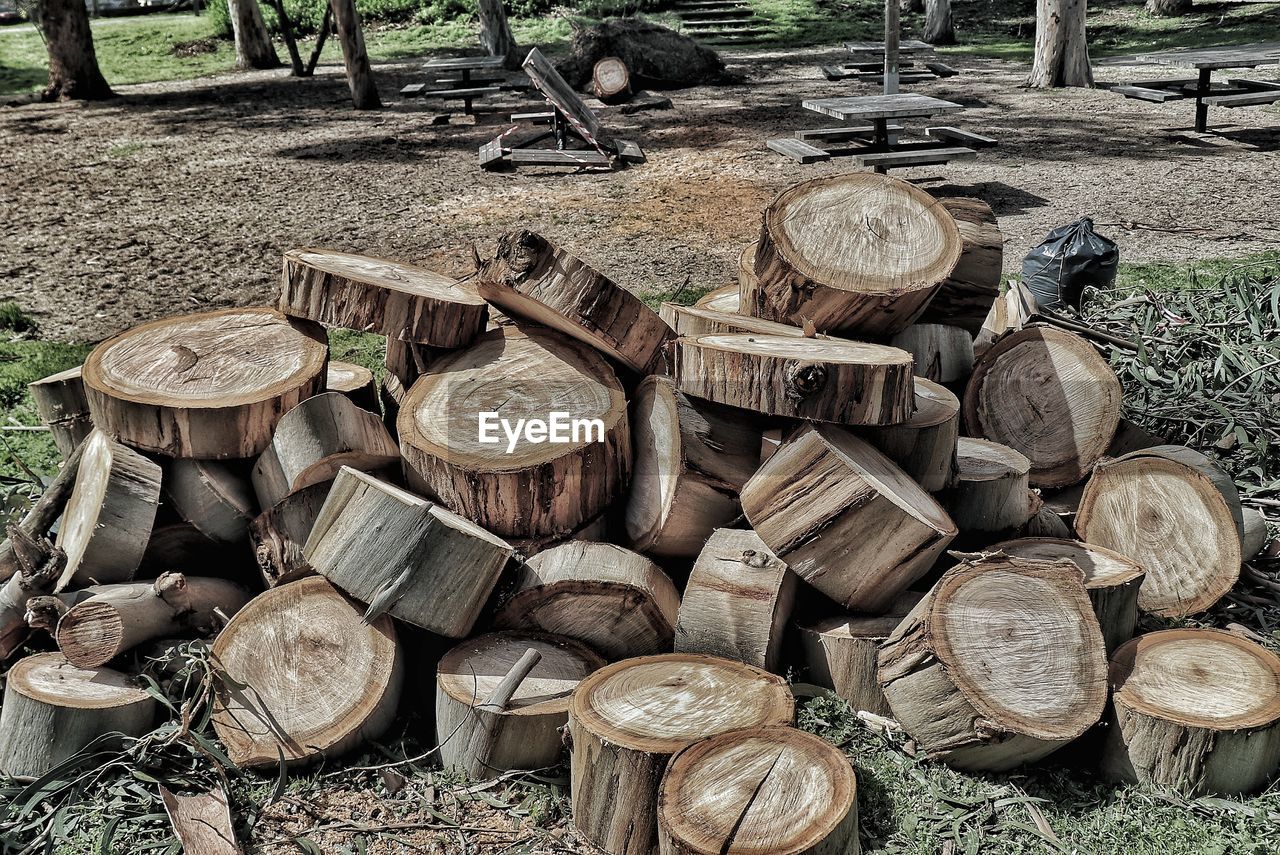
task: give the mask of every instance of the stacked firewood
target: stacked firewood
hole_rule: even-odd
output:
[[[736,281],[689,307],[664,304],[658,313],[588,262],[533,232],[509,233],[463,282],[399,262],[310,248],[285,253],[278,304],[157,320],[102,341],[82,366],[31,387],[68,461],[0,554],[0,653],[45,646],[10,669],[0,724],[0,769],[36,777],[104,733],[144,733],[158,710],[127,672],[130,652],[174,636],[209,635],[220,684],[213,721],[233,763],[252,766],[330,758],[381,735],[397,715],[407,674],[436,669],[435,733],[441,762],[477,778],[556,765],[569,745],[574,822],[582,836],[608,853],[857,852],[857,788],[853,766],[841,751],[794,729],[795,699],[784,673],[830,688],[875,721],[896,722],[923,754],[966,770],[1007,770],[1087,738],[1108,777],[1204,792],[1245,792],[1262,786],[1280,763],[1280,659],[1240,635],[1201,628],[1134,635],[1140,611],[1172,618],[1203,613],[1230,589],[1266,534],[1223,471],[1194,450],[1166,445],[1121,421],[1120,384],[1086,337],[1029,319],[1025,291],[999,292],[1003,239],[990,207],[975,199],[937,199],[910,184],[869,173],[808,180],[783,192],[765,209],[759,239],[743,251]],[[325,326],[386,335],[386,378],[328,360]]]

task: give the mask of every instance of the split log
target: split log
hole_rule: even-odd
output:
[[[890,715],[889,705],[877,680],[877,654],[880,646],[924,595],[909,591],[901,593],[884,616],[840,615],[797,625],[805,663],[809,670],[808,682],[831,689],[858,711],[865,711],[880,715]]]
[[[640,299],[576,257],[535,233],[525,231],[508,233],[500,239],[495,258],[484,262],[477,273],[477,287],[481,296],[514,317],[525,318],[553,328],[586,343],[640,375],[656,372],[662,363],[662,348],[673,335],[669,327]]]
[[[1041,503],[1039,510],[1023,525],[1016,530],[1019,537],[1041,537],[1071,540],[1074,536],[1072,530],[1058,513],[1048,506]]]
[[[809,180],[785,189],[765,210],[761,237],[756,251],[754,299],[742,307],[749,314],[794,325],[810,320],[823,333],[889,336],[913,324],[958,262],[963,247],[955,219],[939,201],[907,182],[872,173],[852,173]]]
[[[888,343],[911,354],[914,361],[916,375],[940,383],[952,383],[967,378],[972,370],[974,361],[973,340],[969,333],[960,327],[937,324],[915,323],[891,338]]]
[[[745,485],[740,496],[746,517],[767,546],[801,578],[850,610],[877,613],[885,611],[899,594],[928,571],[957,533],[956,526],[937,502],[878,450],[844,430],[823,425],[808,425],[789,438]]]
[[[42,422],[49,427],[57,449],[64,458],[71,454],[77,445],[92,431],[94,427],[83,385],[81,365],[30,383],[28,388],[37,412]]]
[[[586,645],[572,639],[542,633],[504,632],[484,635],[463,642],[445,654],[437,667],[435,720],[442,767],[457,770],[476,780],[487,780],[509,770],[537,770],[557,765],[564,747],[561,731],[567,721],[570,694],[582,679],[605,664],[604,659]]]
[[[445,348],[463,347],[484,330],[488,306],[468,285],[429,270],[404,263],[323,249],[294,249],[285,253],[278,308],[287,315],[309,319],[323,324],[379,334],[392,338]]]
[[[1120,554],[1104,548],[1065,539],[1027,537],[995,544],[987,549],[992,553],[1001,552],[1012,557],[1046,561],[1069,560],[1083,572],[1085,587],[1091,601],[1102,632],[1106,651],[1109,655],[1134,636],[1138,612],[1138,596],[1145,574],[1143,568]]]
[[[389,372],[383,379],[379,387],[379,395],[382,408],[384,425],[388,428],[389,433],[398,440],[397,422],[401,405],[408,391],[400,379]]]
[[[610,365],[595,351],[546,329],[505,327],[485,333],[469,348],[442,358],[406,395],[397,422],[406,476],[412,487],[500,536],[525,538],[567,534],[602,512],[620,494],[630,469],[631,449],[624,391]],[[499,418],[520,434],[513,444],[498,423]],[[569,442],[548,442],[553,432]],[[479,420],[488,413],[487,428]]]
[[[677,336],[695,336],[725,333],[729,334],[744,333],[779,336],[804,337],[803,328],[754,317],[696,306],[681,306],[671,303],[662,303],[659,310],[660,317],[670,326]]]
[[[292,494],[254,519],[250,527],[256,561],[264,583],[271,587],[311,575],[316,572],[305,559],[303,549],[333,483],[329,481],[313,485]]]
[[[607,104],[625,100],[631,95],[630,75],[625,63],[617,57],[604,57],[595,63],[592,73],[592,89],[596,97]]]
[[[329,361],[326,377],[326,391],[339,393],[345,395],[358,407],[373,412],[378,412],[378,401],[377,388],[373,372],[362,366],[342,361]]]
[[[1257,644],[1231,632],[1214,629],[1173,629],[1145,634],[1123,645],[1111,659],[1109,676],[1113,702],[1103,755],[1103,771],[1107,778],[1176,790],[1189,795],[1213,794],[1230,795],[1248,794],[1264,788],[1280,764],[1280,657]]]
[[[1030,484],[1039,487],[1061,487],[1083,480],[1106,451],[1118,426],[1122,403],[1121,385],[1106,360],[1082,337],[1051,327],[1029,327],[1001,338],[977,360],[963,397],[964,421],[970,434],[1006,445],[1026,456],[1031,462]]]
[[[162,319],[125,331],[99,344],[84,363],[83,379],[95,426],[107,434],[137,448],[170,456],[223,459],[256,457],[268,444],[280,415],[323,389],[328,348],[323,328],[308,321],[293,319],[267,308],[240,308]]]
[[[679,592],[664,571],[645,557],[610,544],[571,541],[538,553],[523,564],[514,592],[495,614],[494,626],[501,629],[538,630],[579,640],[587,644],[610,660],[670,651],[680,605]]]
[[[237,844],[226,792],[220,786],[206,792],[193,795],[178,795],[161,785],[159,791],[167,815],[184,852],[199,853],[203,855],[243,855],[243,849]]]
[[[223,579],[188,577],[181,573],[165,573],[155,581],[97,586],[88,598],[70,608],[57,625],[56,638],[59,648],[71,664],[81,668],[97,667],[144,642],[163,637],[190,633],[213,634],[248,601],[249,595],[242,587]]]
[[[882,645],[878,658],[878,678],[895,718],[923,752],[954,767],[969,770],[1003,771],[1041,758],[1079,736],[1099,720],[1106,702],[1106,659],[1102,635],[1079,570],[1068,562],[1050,563],[992,556],[978,562],[964,562],[949,570]]]
[[[572,741],[571,786],[573,824],[587,841],[612,855],[649,855],[656,847],[659,783],[671,755],[698,740],[741,728],[792,724],[795,701],[782,678],[738,662],[691,654],[671,654],[631,659],[605,666],[583,680],[570,698],[569,733]]]
[[[323,578],[311,577],[273,588],[255,597],[231,619],[212,645],[213,660],[225,675],[216,694],[212,721],[230,759],[238,766],[274,766],[281,760],[300,763],[321,756],[332,758],[370,739],[376,739],[392,724],[402,688],[404,664],[392,618],[386,614],[366,624],[363,609]]]
[[[699,653],[738,661],[778,673],[784,632],[795,599],[795,577],[754,532],[721,528],[713,532],[695,562],[681,600],[673,647],[677,653]]]
[[[918,320],[922,323],[943,324],[964,328],[972,336],[978,335],[989,312],[999,294],[1003,264],[1004,237],[990,205],[977,198],[952,197],[939,199],[940,204],[951,214],[957,226],[962,245],[960,257],[950,274],[943,282]]]
[[[732,309],[726,307],[719,310],[746,313],[748,308],[752,306],[757,298],[758,281],[755,272],[755,266],[758,241],[752,241],[739,254],[737,266],[737,287],[736,291],[737,301]]]
[[[1205,456],[1181,446],[1160,446],[1100,462],[1085,489],[1075,521],[1076,531],[1084,542],[1112,549],[1143,567],[1147,574],[1138,595],[1139,609],[1166,617],[1181,617],[1206,611],[1233,587],[1240,575],[1242,515],[1238,492],[1230,477]]]
[[[169,469],[165,490],[169,500],[182,518],[211,540],[224,543],[241,543],[247,539],[249,524],[257,512],[246,463],[200,460],[181,458],[173,461]]]
[[[767,414],[856,425],[896,424],[910,419],[915,405],[911,355],[894,347],[843,340],[799,338],[771,335],[721,334],[680,338],[675,341],[674,375],[680,391],[706,399]]]
[[[738,285],[734,284],[716,289],[706,294],[695,302],[695,307],[728,313],[737,313],[739,305]]]
[[[158,703],[129,676],[106,668],[83,670],[72,665],[59,653],[41,653],[20,660],[6,675],[3,707],[0,711],[0,770],[7,776],[26,780],[38,778],[92,744],[103,750],[119,747],[123,738],[101,740],[109,734],[140,736],[151,729]]]
[[[339,472],[303,549],[307,563],[340,589],[368,605],[367,621],[385,612],[394,617],[446,637],[459,638],[468,635],[513,551],[510,545],[471,522],[416,495],[345,466]]]
[[[997,340],[1007,334],[1021,330],[1031,322],[1031,318],[1038,310],[1036,298],[1025,285],[1016,280],[1010,280],[1007,289],[995,300],[975,337],[974,348],[976,358],[981,358]]]
[[[958,441],[956,454],[958,467],[957,484],[941,500],[961,532],[997,532],[1022,527],[1040,510],[1041,502],[1029,485],[1030,461],[1022,454],[998,443],[963,436]]]
[[[956,453],[959,432],[960,404],[955,395],[936,383],[917,376],[914,382],[915,411],[907,420],[899,424],[866,429],[864,433],[866,439],[900,467],[926,491],[936,492],[954,485],[958,476]]]
[[[85,446],[82,442],[65,461],[58,473],[45,489],[40,498],[23,517],[19,525],[28,536],[35,538],[43,538],[49,533],[52,527],[61,517],[74,488]],[[16,574],[21,567],[12,541],[7,539],[0,546],[0,582],[6,581]]]
[[[31,598],[50,594],[63,574],[67,556],[43,535],[33,536],[22,526],[10,524],[8,528],[10,549],[20,569],[0,586],[0,660],[6,659],[16,651],[29,635],[27,607]]]
[[[846,753],[819,737],[791,727],[770,726],[732,731],[693,744],[674,754],[660,785],[658,820],[660,855],[735,855],[766,852],[772,855],[859,855],[856,774]]]
[[[395,378],[405,390],[411,387],[418,377],[427,372],[429,366],[441,355],[448,351],[398,339],[389,336],[386,340],[384,363],[389,375]]]
[[[635,453],[625,521],[630,546],[638,551],[659,556],[695,557],[713,530],[739,517],[738,491],[758,467],[761,430],[739,411],[683,395],[668,376],[649,376],[638,386],[632,406],[631,421]]]
[[[281,418],[270,443],[253,467],[252,480],[260,507],[271,508],[292,493],[309,486],[333,479],[340,468],[347,467],[368,471],[375,471],[398,464],[401,452],[378,415],[358,407],[346,396],[336,393],[323,393],[300,403]]]
[[[155,519],[160,498],[162,474],[160,466],[130,448],[111,440],[99,429],[86,438],[73,492],[67,502],[55,543],[66,553],[66,566],[56,589],[126,581],[132,579],[143,557]]]
[[[1251,561],[1261,554],[1270,540],[1268,522],[1265,516],[1255,508],[1248,507],[1242,509],[1241,542],[1241,551],[1242,561],[1246,562]]]

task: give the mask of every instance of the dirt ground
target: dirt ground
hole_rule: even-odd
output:
[[[503,175],[479,170],[476,148],[506,128],[506,115],[522,103],[513,96],[471,125],[431,125],[431,105],[398,98],[398,88],[423,76],[416,61],[377,67],[386,110],[351,112],[339,67],[326,67],[313,80],[292,80],[274,71],[118,88],[122,98],[99,105],[29,105],[0,108],[0,202],[6,232],[0,248],[0,300],[14,300],[35,315],[49,338],[96,339],[148,318],[184,311],[266,301],[273,291],[282,251],[298,245],[321,245],[418,262],[455,274],[469,273],[472,243],[487,254],[503,231],[529,227],[561,242],[637,291],[654,292],[717,286],[731,280],[737,255],[758,229],[762,205],[783,186],[808,177],[856,168],[848,162],[801,166],[766,149],[766,139],[830,123],[798,106],[803,97],[872,93],[866,84],[827,82],[816,66],[840,57],[836,48],[782,52],[740,52],[725,57],[743,83],[674,92],[675,109],[626,115],[607,110],[608,126],[643,145],[649,162],[614,174],[576,174],[544,168]],[[1172,261],[1240,255],[1276,245],[1280,232],[1280,112],[1262,107],[1214,111],[1212,121],[1237,123],[1212,136],[1190,134],[1191,105],[1138,103],[1101,90],[1032,91],[1019,88],[1026,67],[1005,61],[951,57],[961,76],[913,87],[967,106],[949,121],[999,138],[1000,146],[973,161],[895,171],[931,190],[948,185],[991,202],[1007,237],[1006,267],[1015,270],[1023,253],[1050,228],[1087,214],[1120,243],[1123,259]],[[1132,78],[1135,68],[1112,63],[1098,69],[1101,80]]]

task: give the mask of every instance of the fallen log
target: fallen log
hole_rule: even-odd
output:
[[[728,313],[737,313],[739,304],[739,285],[733,284],[716,289],[706,294],[695,302],[695,307]]]
[[[48,426],[58,451],[65,459],[94,428],[82,380],[82,366],[72,368],[46,377],[29,384],[28,388],[38,415],[43,423]]]
[[[378,409],[377,387],[373,373],[367,368],[351,363],[331,360],[328,364],[326,379],[326,391],[339,393],[345,395],[359,408],[377,413]]]
[[[868,441],[900,467],[926,491],[936,492],[955,485],[959,474],[956,454],[959,432],[960,402],[950,391],[934,382],[918,377],[914,381],[915,411],[908,419],[898,424],[866,429],[863,434]]]
[[[959,327],[940,324],[915,323],[893,336],[888,343],[911,354],[914,361],[916,375],[938,383],[951,383],[966,379],[972,371],[974,362],[973,339],[967,331]]]
[[[961,532],[996,532],[1018,528],[1026,524],[1041,508],[1040,500],[1029,486],[1030,461],[1022,454],[998,443],[963,436],[958,441],[956,453],[958,472],[956,484],[941,500]]]
[[[956,223],[962,246],[960,256],[954,268],[938,289],[919,318],[919,323],[942,324],[963,328],[972,336],[977,336],[999,293],[1003,263],[1004,238],[990,205],[981,199],[962,197],[939,198],[940,204],[950,213]]]
[[[660,317],[669,325],[676,335],[687,337],[716,334],[754,333],[764,335],[803,337],[805,332],[802,328],[754,317],[697,306],[681,306],[670,303],[662,303],[659,310]]]
[[[226,462],[178,458],[170,464],[164,492],[179,515],[202,534],[212,540],[223,543],[241,543],[247,539],[250,523],[256,514],[255,500],[246,462]]]
[[[738,257],[737,268],[737,287],[735,293],[737,300],[732,308],[724,307],[718,307],[721,311],[732,312],[738,312],[744,307],[751,307],[757,299],[758,282],[755,272],[755,266],[756,254],[759,241],[753,241],[743,248]],[[747,315],[747,310],[741,312]]]
[[[332,485],[331,481],[313,485],[290,495],[273,507],[256,516],[249,527],[255,559],[264,583],[271,587],[316,573],[304,557],[303,549]]]
[[[614,103],[625,100],[631,96],[630,75],[626,65],[620,58],[611,56],[602,58],[594,64],[592,72],[592,89],[596,97],[607,104]]]
[[[0,660],[8,659],[28,637],[27,604],[30,599],[52,593],[63,574],[66,562],[66,554],[42,535],[30,535],[23,526],[10,524],[8,528],[10,550],[19,569],[0,586]]]
[[[161,785],[159,789],[163,804],[175,834],[184,851],[204,855],[244,855],[236,839],[226,792],[220,786],[206,792],[193,795],[178,795]]]

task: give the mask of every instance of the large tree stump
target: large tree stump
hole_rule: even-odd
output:
[[[726,312],[699,306],[682,306],[671,303],[662,303],[659,310],[660,317],[670,326],[677,336],[693,337],[698,335],[749,333],[765,335],[803,337],[805,332],[802,328],[741,314]]]
[[[910,419],[915,404],[911,354],[893,347],[845,340],[746,334],[719,334],[680,338],[675,341],[674,376],[680,390],[690,395],[767,414],[856,425],[896,424]]]
[[[612,544],[570,541],[538,553],[523,565],[513,593],[495,614],[494,623],[497,628],[538,630],[581,640],[611,660],[669,651],[680,606],[680,594],[664,571],[645,557]]]
[[[454,348],[464,346],[484,330],[488,306],[470,287],[435,272],[404,263],[322,249],[294,249],[285,253],[278,308],[287,315],[309,319],[330,326],[342,327],[437,347]]]
[[[304,547],[304,558],[317,572],[356,599],[369,604],[368,620],[385,611],[394,617],[446,637],[461,638],[469,633],[513,552],[511,545],[471,522],[420,497],[349,467],[341,468]]]
[[[94,427],[83,385],[81,365],[30,383],[28,387],[39,418],[49,429],[59,452],[64,458],[70,455],[76,446],[92,431]]]
[[[642,300],[563,249],[531,231],[511,232],[500,239],[495,258],[483,263],[477,275],[477,288],[484,298],[514,317],[523,317],[558,330],[584,342],[639,374],[653,373],[661,365],[662,347],[673,336],[669,327]]]
[[[987,549],[991,552],[1000,552],[1013,557],[1045,561],[1069,560],[1083,572],[1085,587],[1091,601],[1103,635],[1105,647],[1108,655],[1133,637],[1138,617],[1138,595],[1145,573],[1141,566],[1113,551],[1072,540],[1041,537],[1027,537],[995,544]]]
[[[280,415],[324,388],[328,348],[323,329],[308,321],[293,319],[267,308],[241,308],[163,319],[132,328],[99,344],[84,363],[83,379],[95,425],[107,434],[137,448],[176,457],[236,459],[256,456],[268,445]]]
[[[936,383],[917,376],[915,380],[915,411],[909,419],[899,424],[870,428],[862,432],[865,438],[900,467],[926,491],[936,492],[954,485],[958,476],[957,450],[960,416],[960,402],[953,393]]]
[[[484,635],[463,642],[446,653],[437,667],[435,723],[442,767],[460,770],[471,778],[485,780],[511,770],[537,770],[557,765],[564,747],[561,731],[567,721],[570,694],[582,679],[605,664],[605,660],[585,644],[565,637],[539,633],[503,632]],[[507,679],[532,649],[537,659],[518,679]]]
[[[1040,500],[1029,486],[1030,461],[1022,454],[998,443],[963,436],[958,441],[956,453],[958,472],[956,484],[943,499],[943,503],[961,532],[997,532],[1019,528],[1027,523],[1041,508]]]
[[[72,665],[59,653],[40,653],[19,661],[7,672],[3,706],[0,710],[0,769],[5,775],[26,780],[38,778],[79,753],[92,742],[107,735],[140,736],[151,729],[158,703],[129,676],[106,668],[83,670]],[[99,743],[105,749],[111,744]]]
[[[544,329],[504,327],[483,334],[473,346],[443,358],[409,390],[396,421],[408,480],[416,489],[500,536],[524,538],[567,534],[602,512],[620,494],[630,468],[631,448],[624,392],[609,364],[596,351]],[[540,420],[543,430],[536,432],[520,429],[520,420]],[[519,436],[514,444],[497,420],[504,419]],[[568,442],[548,442],[553,430]],[[560,414],[559,426],[550,424],[554,413]],[[487,428],[479,420],[488,413]]]
[[[1143,567],[1147,574],[1138,595],[1139,609],[1166,617],[1180,617],[1206,611],[1232,588],[1239,577],[1241,560],[1240,533],[1242,518],[1238,492],[1230,477],[1205,456],[1181,446],[1158,446],[1099,463],[1086,486],[1075,521],[1077,534],[1086,542],[1112,549]]]
[[[615,103],[629,98],[631,94],[630,74],[625,63],[617,57],[604,57],[596,62],[592,71],[592,90],[597,98],[606,103]]]
[[[753,531],[718,529],[711,534],[693,567],[681,601],[674,642],[677,653],[699,653],[739,661],[774,672],[779,670],[783,636],[795,598],[795,577]]]
[[[983,200],[963,197],[939,198],[940,203],[952,216],[957,226],[962,244],[960,257],[950,274],[943,282],[918,319],[920,323],[941,324],[961,327],[976,337],[999,294],[1003,264],[1004,237],[990,205]]]
[[[340,393],[351,399],[356,406],[372,412],[378,412],[378,398],[377,385],[372,371],[362,366],[346,362],[329,361],[326,377],[326,391]]]
[[[743,304],[744,311],[757,316],[798,325],[808,320],[821,332],[882,336],[892,335],[913,323],[958,263],[963,245],[954,218],[940,202],[907,182],[871,173],[851,173],[808,180],[783,191],[764,211],[764,222],[755,257],[756,286],[752,302]]]
[[[178,458],[170,465],[165,490],[167,497],[182,518],[211,540],[224,543],[239,543],[247,540],[250,523],[257,512],[254,497],[246,465],[242,462],[227,462]]]
[[[292,493],[309,486],[333,479],[341,467],[348,467],[368,471],[380,470],[398,464],[401,452],[377,414],[359,408],[343,394],[329,392],[310,398],[292,409],[280,419],[271,442],[258,459],[251,474],[260,507],[270,508]]]
[[[1083,338],[1056,328],[1043,326],[1026,328],[1001,338],[977,360],[963,398],[965,424],[971,434],[1006,445],[1025,455],[1031,462],[1030,484],[1039,487],[1062,487],[1082,480],[1110,445],[1118,424],[1122,405],[1121,385],[1105,359]]]
[[[382,734],[394,718],[401,691],[404,667],[393,621],[387,614],[365,623],[364,607],[353,602],[326,580],[314,576],[273,588],[257,596],[236,614],[219,635],[212,648],[213,660],[225,676],[214,701],[213,725],[231,760],[238,766],[275,766],[282,756],[286,762],[304,762],[319,756],[334,757]]]
[[[315,574],[314,569],[306,561],[303,549],[326,498],[332,486],[332,482],[322,482],[292,494],[273,507],[262,512],[252,521],[250,529],[256,562],[264,583],[270,587]]]
[[[960,769],[1003,771],[1041,758],[1079,736],[1099,720],[1106,702],[1106,659],[1102,635],[1077,567],[1068,562],[1050,563],[990,556],[980,562],[964,562],[948,571],[883,644],[878,657],[878,677],[895,718],[928,756]]]
[[[600,669],[582,681],[570,699],[569,732],[572,740],[571,787],[573,824],[586,840],[611,855],[649,855],[656,846],[659,784],[671,754],[701,739],[740,728],[792,724],[795,701],[782,678],[744,664],[702,655],[672,654],[625,660]]]
[[[696,307],[727,313],[737,313],[739,305],[739,286],[735,284],[722,287],[709,292],[695,302]]]
[[[1280,765],[1280,657],[1257,644],[1230,632],[1213,629],[1174,629],[1145,634],[1123,645],[1111,659],[1109,676],[1113,699],[1101,768],[1112,779],[1177,790],[1189,795],[1210,794],[1234,795],[1252,793],[1266,786]]]
[[[882,613],[910,584],[927,572],[957,533],[956,526],[935,500],[881,453],[848,432],[830,426],[808,425],[790,437],[747,483],[740,494],[745,515],[766,545],[800,577],[849,610]]]
[[[742,855],[767,852],[771,855],[858,855],[860,847],[858,832],[857,785],[853,764],[842,751],[821,738],[791,727],[767,726],[724,733],[690,745],[674,755],[661,782],[658,815],[660,855]]]
[[[683,395],[669,377],[649,376],[639,385],[632,404],[631,421],[635,453],[625,521],[631,548],[658,556],[695,557],[712,531],[739,517],[738,491],[759,466],[761,430],[739,411]]]
[[[937,324],[916,323],[896,334],[889,341],[890,345],[906,351],[913,356],[916,375],[940,383],[952,383],[967,378],[972,370],[974,361],[973,340],[970,334],[960,327]]]
[[[124,445],[111,440],[98,429],[85,440],[74,488],[65,509],[55,542],[66,554],[66,565],[56,589],[131,580],[143,557],[155,519],[160,498],[162,474],[160,466]]]

